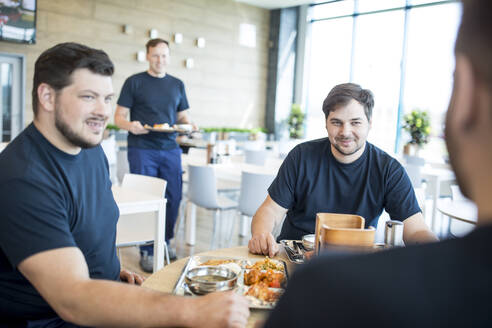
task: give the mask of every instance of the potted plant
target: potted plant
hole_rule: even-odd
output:
[[[430,118],[427,111],[416,109],[410,113],[404,116],[405,123],[402,128],[410,134],[410,139],[404,147],[404,153],[410,155],[412,147],[414,150],[414,155],[416,155],[421,148],[422,148],[424,144],[428,143],[431,131],[430,124]]]
[[[116,132],[120,130],[115,124],[109,123],[108,123],[105,130],[103,135],[104,139],[106,139],[108,138]]]
[[[289,130],[289,134],[290,138],[297,139],[301,139],[304,135],[304,120],[305,114],[302,112],[301,107],[299,104],[293,104],[291,108],[291,111],[288,120]]]

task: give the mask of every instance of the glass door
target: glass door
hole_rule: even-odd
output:
[[[24,115],[23,60],[23,55],[0,54],[0,138],[0,142],[9,142],[22,131],[24,123]]]

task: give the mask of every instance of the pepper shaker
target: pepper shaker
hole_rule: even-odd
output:
[[[385,229],[385,242],[386,246],[395,247],[399,247],[404,246],[403,239],[403,234],[404,224],[400,221],[390,220],[386,222]]]

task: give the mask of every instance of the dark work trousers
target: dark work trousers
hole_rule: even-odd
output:
[[[167,200],[166,207],[166,231],[165,240],[169,245],[169,240],[173,238],[174,234],[174,228],[178,213],[180,203],[182,196],[182,176],[181,155],[182,151],[179,147],[169,150],[157,150],[128,147],[128,159],[131,173],[161,178],[167,181],[165,196]],[[153,255],[153,245],[141,247],[141,250],[147,250],[149,255]]]

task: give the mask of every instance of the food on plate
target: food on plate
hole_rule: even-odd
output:
[[[162,129],[170,129],[170,127],[168,123],[164,123],[160,124],[155,124],[154,123],[153,128]]]
[[[177,125],[172,126],[176,129],[184,131],[192,131],[193,127],[191,124],[175,124]]]
[[[200,266],[215,266],[224,264],[228,263],[232,263],[236,261],[232,259],[211,259],[205,262],[200,264]]]
[[[245,294],[245,296],[250,296],[266,302],[273,302],[277,301],[281,294],[279,291],[276,291],[269,289],[267,284],[262,282],[261,282],[251,286]]]
[[[262,271],[255,269],[253,269],[248,272],[244,272],[244,284],[250,286],[248,285],[253,285],[259,283],[265,283],[269,287],[276,288],[280,288],[285,278],[284,272],[276,272],[272,270]]]
[[[283,273],[284,269],[281,263],[279,262],[266,257],[264,260],[256,262],[256,263],[251,266],[248,266],[247,269],[270,270],[281,271],[282,271]]]

